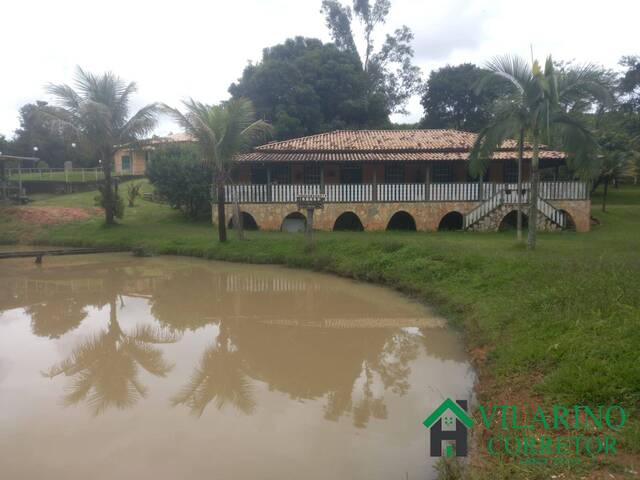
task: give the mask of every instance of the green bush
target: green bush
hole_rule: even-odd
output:
[[[161,148],[154,152],[151,161],[147,167],[146,174],[158,194],[167,201],[171,207],[182,211],[187,217],[192,219],[208,217],[211,211],[210,200],[210,190],[211,176],[207,168],[203,167],[198,148],[194,145],[170,145]]]

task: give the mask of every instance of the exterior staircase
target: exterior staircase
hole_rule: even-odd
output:
[[[528,208],[529,196],[529,190],[525,189],[519,201],[518,196],[517,188],[511,188],[504,186],[464,216],[464,229],[479,229],[486,230],[492,228],[478,228],[484,223],[494,224],[492,229],[497,229],[503,216],[518,205],[520,200],[522,205]],[[541,215],[543,219],[547,221],[553,229],[564,229],[567,225],[567,219],[564,212],[555,208],[543,198],[539,197],[537,203],[538,211]],[[490,218],[501,210],[505,210],[499,219]]]

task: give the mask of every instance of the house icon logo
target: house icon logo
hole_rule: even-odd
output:
[[[423,425],[430,430],[430,456],[435,457],[442,457],[442,444],[446,441],[455,441],[455,450],[452,444],[448,443],[445,448],[445,457],[451,457],[455,452],[455,456],[467,456],[467,436],[468,428],[473,427],[473,420],[467,412],[467,400],[458,400],[454,401],[448,398],[424,420]],[[455,421],[455,429],[452,428]]]

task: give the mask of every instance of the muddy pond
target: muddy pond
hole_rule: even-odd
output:
[[[271,266],[242,265],[173,257],[134,258],[126,253],[46,258],[40,267],[30,259],[0,260],[0,478],[7,479],[354,479],[434,479],[427,432],[421,421],[446,398],[470,399],[474,375],[459,337],[446,326],[446,322],[423,305],[388,289],[332,276]]]

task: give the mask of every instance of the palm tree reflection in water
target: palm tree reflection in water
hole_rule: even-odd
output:
[[[103,414],[110,407],[123,409],[133,406],[140,398],[146,396],[147,388],[139,381],[139,366],[154,376],[165,377],[173,367],[164,360],[162,352],[152,345],[173,343],[179,340],[180,336],[167,330],[146,325],[138,326],[128,333],[121,329],[117,319],[115,297],[109,301],[110,317],[108,329],[96,335],[79,345],[69,358],[55,365],[42,374],[50,379],[62,374],[73,377],[73,382],[64,398],[65,405],[74,405],[85,401],[90,407],[95,415]]]
[[[182,405],[189,407],[192,413],[200,417],[209,403],[215,401],[216,408],[221,409],[228,403],[247,415],[251,414],[256,406],[251,385],[246,373],[246,366],[238,350],[229,337],[228,327],[226,327],[222,321],[219,325],[220,332],[216,339],[215,343],[206,349],[190,380],[172,400],[173,406]]]

